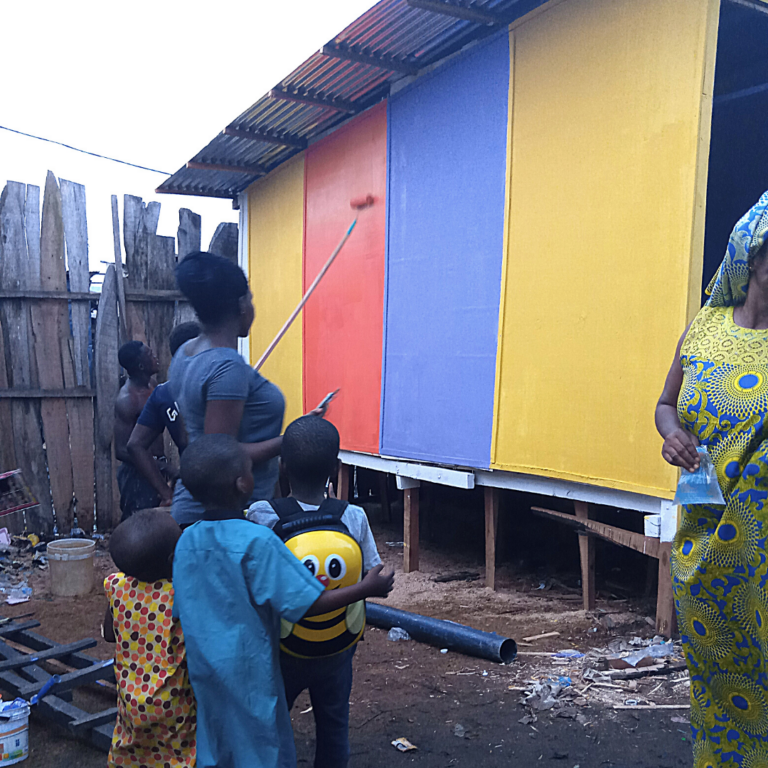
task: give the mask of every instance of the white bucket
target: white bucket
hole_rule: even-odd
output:
[[[29,706],[18,705],[6,711],[7,716],[0,717],[0,768],[18,763],[27,759],[29,751],[28,734],[28,722],[30,710]]]
[[[51,591],[54,595],[66,597],[82,596],[90,593],[93,588],[93,562],[95,547],[95,542],[84,539],[63,539],[47,544],[47,554],[49,565]]]

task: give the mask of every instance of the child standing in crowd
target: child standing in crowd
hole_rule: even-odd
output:
[[[381,562],[365,511],[360,507],[336,500],[329,501],[324,498],[329,476],[336,470],[340,443],[339,434],[334,424],[315,416],[304,416],[290,424],[284,434],[281,455],[281,465],[291,489],[290,497],[272,502],[256,502],[249,508],[248,519],[273,529],[281,536],[282,520],[303,516],[306,522],[335,511],[344,530],[359,544],[363,557],[363,571],[369,571]],[[352,663],[357,644],[332,654],[333,649],[318,649],[319,658],[300,658],[281,651],[281,665],[289,710],[302,690],[309,690],[316,730],[315,768],[346,768],[349,760],[349,703],[353,676]],[[326,558],[316,558],[321,571]],[[324,574],[331,578],[343,574],[340,568],[336,574]],[[351,568],[351,563],[344,563],[344,573]],[[302,634],[308,637],[307,627]]]
[[[181,478],[191,495],[206,508],[203,519],[185,530],[177,546],[174,563],[175,613],[181,620],[187,647],[190,675],[198,706],[197,759],[198,768],[295,768],[296,760],[292,730],[279,663],[280,618],[296,623],[307,615],[325,614],[371,596],[385,596],[391,591],[394,573],[382,574],[382,566],[377,566],[358,584],[328,592],[269,529],[246,521],[243,508],[253,489],[252,462],[240,444],[230,435],[207,433],[190,444],[181,458]]]
[[[108,760],[108,766],[133,766],[144,768],[191,767],[195,765],[196,707],[188,677],[181,625],[171,616],[175,593],[171,582],[173,553],[182,530],[169,514],[154,510],[141,510],[116,527],[110,541],[110,554],[120,571],[105,578],[104,586],[110,605],[105,619],[104,636],[107,641],[116,642],[115,667],[118,691],[118,716]]]

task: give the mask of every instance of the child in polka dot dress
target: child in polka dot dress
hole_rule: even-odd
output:
[[[140,766],[144,768],[172,768],[195,765],[196,747],[196,706],[187,671],[184,641],[180,624],[172,616],[174,590],[171,582],[173,553],[181,531],[169,513],[146,509],[133,515],[115,529],[110,542],[110,554],[120,571],[107,577],[104,584],[109,603],[104,629],[105,640],[116,642],[115,667],[118,689],[118,715],[108,762],[109,766]]]

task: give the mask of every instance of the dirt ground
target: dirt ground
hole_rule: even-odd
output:
[[[667,676],[599,688],[582,679],[584,661],[554,660],[543,653],[565,649],[605,648],[612,639],[652,636],[653,602],[616,587],[602,587],[595,615],[581,611],[576,570],[548,576],[507,563],[497,572],[498,592],[488,591],[483,582],[482,552],[476,547],[460,549],[422,542],[421,573],[402,574],[402,526],[379,521],[374,512],[374,530],[383,560],[397,570],[396,586],[387,604],[431,616],[450,619],[518,639],[547,632],[560,632],[556,637],[519,645],[519,659],[508,665],[499,665],[409,641],[391,642],[384,631],[369,627],[357,651],[350,720],[351,765],[360,768],[388,765],[418,765],[428,768],[555,765],[570,768],[668,768],[691,765],[690,732],[686,709],[620,711],[613,708],[627,699],[685,706],[688,688],[684,681]],[[62,642],[98,637],[97,647],[87,652],[99,658],[111,658],[112,648],[99,637],[106,601],[100,588],[86,599],[51,598],[46,573],[37,572],[30,581],[35,596],[26,604],[2,607],[4,617],[33,612],[41,634]],[[59,768],[105,766],[106,756],[34,717],[30,729],[30,768]],[[522,692],[531,682],[565,676],[573,681],[580,721],[559,711],[541,712],[534,722],[520,723],[529,711],[520,704]],[[299,766],[312,766],[314,724],[306,693],[292,710]],[[114,705],[114,694],[102,688],[91,687],[75,692],[75,702],[92,712]],[[114,568],[103,546],[98,552],[96,567],[100,578]],[[399,754],[390,743],[403,736],[418,749]],[[470,579],[436,583],[433,578],[463,573]],[[613,568],[610,578],[620,579]]]

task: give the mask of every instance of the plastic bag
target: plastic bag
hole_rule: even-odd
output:
[[[700,467],[694,472],[682,471],[673,503],[683,505],[704,504],[725,505],[725,501],[717,477],[714,465],[705,447],[700,446],[696,448],[700,458]]]
[[[410,640],[411,638],[408,632],[402,628],[398,627],[392,627],[389,631],[387,636],[390,641]]]

